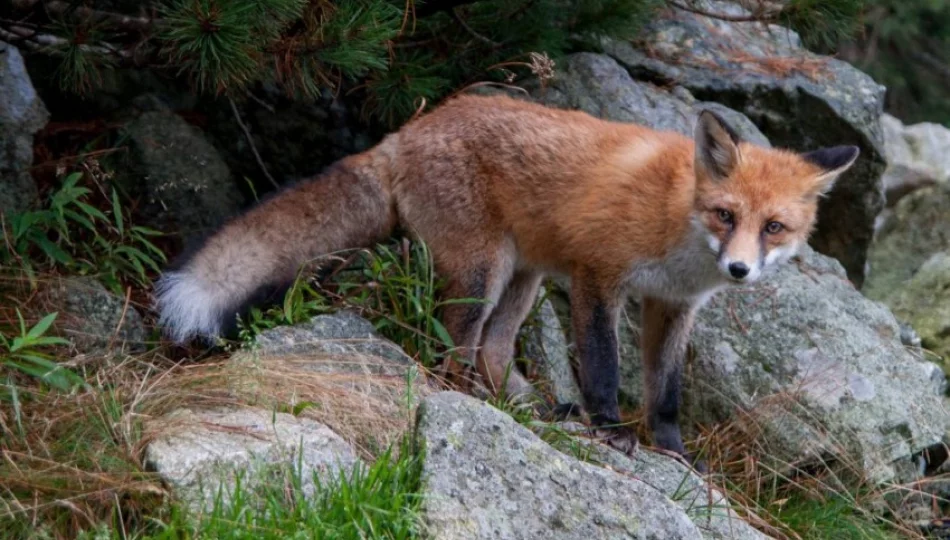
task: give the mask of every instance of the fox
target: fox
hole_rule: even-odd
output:
[[[467,94],[451,98],[384,137],[376,146],[333,163],[319,174],[278,192],[220,227],[197,248],[166,269],[157,281],[155,307],[166,336],[178,344],[195,339],[213,340],[232,330],[238,314],[291,284],[303,263],[344,249],[366,248],[387,239],[398,227],[428,246],[445,298],[480,298],[482,302],[447,303],[440,316],[461,362],[473,366],[491,392],[530,397],[538,392],[512,365],[518,331],[532,307],[545,277],[566,277],[583,410],[592,429],[614,448],[633,455],[639,443],[635,430],[621,421],[617,395],[619,380],[618,320],[627,298],[636,293],[642,301],[640,343],[644,373],[646,421],[655,446],[703,467],[684,447],[679,418],[683,365],[696,312],[716,293],[730,286],[752,283],[796,254],[816,226],[818,203],[859,156],[858,146],[841,145],[804,152],[756,145],[743,140],[721,116],[710,110],[698,110],[691,135],[652,129],[639,123],[605,120],[579,110],[560,109],[512,97]]]

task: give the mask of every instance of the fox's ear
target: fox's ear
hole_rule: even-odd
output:
[[[806,153],[801,156],[808,162],[821,168],[822,171],[817,178],[817,188],[820,195],[824,195],[831,191],[838,177],[853,165],[860,153],[859,148],[855,146],[845,145],[825,148]]]
[[[741,139],[720,116],[709,110],[705,110],[700,113],[694,134],[695,144],[695,167],[698,173],[702,172],[711,180],[720,181],[728,177],[740,161],[739,145]]]

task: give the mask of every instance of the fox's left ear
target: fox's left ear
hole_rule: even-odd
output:
[[[694,132],[695,149],[694,164],[697,172],[714,181],[718,182],[727,178],[738,165],[741,160],[739,149],[741,139],[722,117],[710,110],[703,110],[699,115]]]
[[[845,145],[825,148],[806,153],[801,156],[808,162],[821,168],[822,171],[817,178],[817,186],[819,194],[824,195],[831,191],[838,177],[853,165],[860,153],[859,148],[855,146]]]

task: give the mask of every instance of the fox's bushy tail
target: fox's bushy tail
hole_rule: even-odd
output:
[[[257,301],[266,293],[281,289],[292,283],[300,265],[319,256],[350,248],[367,247],[391,234],[396,222],[390,187],[389,162],[381,152],[371,151],[341,160],[313,179],[302,182],[257,205],[228,223],[207,239],[201,247],[175,264],[175,268],[164,273],[156,283],[156,308],[160,315],[159,322],[167,336],[179,344],[196,337],[212,340],[232,328],[238,316],[248,305]]]

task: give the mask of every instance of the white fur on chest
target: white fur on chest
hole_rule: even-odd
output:
[[[678,300],[703,303],[713,294],[729,285],[729,281],[718,268],[715,254],[701,236],[692,235],[683,245],[672,251],[666,258],[635,263],[630,269],[626,283],[632,289],[644,295],[670,300]]]

